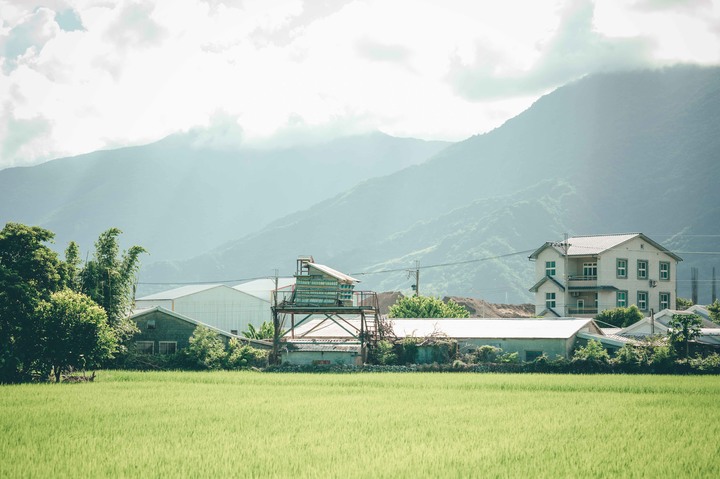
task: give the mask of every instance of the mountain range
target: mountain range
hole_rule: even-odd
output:
[[[449,143],[396,138],[380,133],[343,137],[330,141],[295,147],[253,149],[230,143],[215,141],[214,131],[201,130],[174,135],[152,144],[91,153],[74,157],[58,159],[32,167],[11,168],[0,171],[0,222],[13,221],[43,226],[56,233],[56,244],[60,250],[71,240],[78,242],[84,251],[90,249],[100,233],[111,227],[121,228],[123,245],[140,244],[151,253],[146,262],[188,258],[255,231],[271,221],[335,195],[376,174],[386,174],[423,161],[445,147]]]
[[[523,302],[531,299],[528,289],[533,283],[533,267],[526,256],[546,241],[561,240],[563,235],[643,232],[682,256],[678,287],[680,295],[689,296],[689,266],[700,267],[700,301],[709,301],[711,267],[718,264],[719,255],[702,255],[697,252],[717,252],[720,235],[720,135],[720,69],[682,66],[667,69],[603,74],[587,77],[560,88],[539,99],[529,109],[494,130],[447,147],[422,164],[368,180],[332,198],[279,219],[256,232],[185,262],[157,264],[145,270],[142,281],[205,280],[266,276],[275,266],[290,274],[297,254],[313,254],[317,260],[359,277],[369,289],[408,291],[411,281],[407,272],[418,262],[421,269],[420,291],[425,294],[473,296],[496,302]]]
[[[407,272],[420,265],[420,293],[475,297],[498,303],[530,302],[534,267],[526,257],[543,243],[570,235],[642,232],[684,257],[679,270],[679,295],[690,297],[690,267],[699,267],[701,303],[709,301],[711,267],[720,268],[720,189],[716,188],[720,172],[720,68],[679,66],[665,69],[601,74],[579,79],[540,98],[529,109],[490,132],[452,144],[393,138],[378,133],[311,146],[266,150],[217,148],[185,133],[148,146],[93,153],[32,167],[0,170],[0,219],[39,224],[58,233],[58,240],[92,241],[105,228],[116,225],[125,231],[125,241],[145,245],[151,252],[140,273],[140,293],[195,281],[231,281],[271,275],[274,268],[292,275],[297,255],[312,254],[316,260],[362,279],[361,289],[409,291],[415,277]]]

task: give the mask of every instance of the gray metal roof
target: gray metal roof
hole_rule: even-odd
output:
[[[218,287],[227,286],[220,284],[197,284],[195,285],[188,285],[156,293],[136,299],[139,301],[146,300],[172,300]]]
[[[272,292],[275,288],[275,282],[274,278],[267,278],[263,279],[259,279],[243,283],[233,286],[233,289],[237,290],[256,297],[265,301],[269,302],[272,296]],[[278,290],[290,289],[295,283],[295,277],[286,278],[278,278]]]
[[[568,238],[568,256],[588,256],[597,255],[637,237],[641,237],[645,241],[674,259],[682,262],[682,258],[673,253],[658,243],[641,233],[625,233],[623,234],[597,235],[575,236]],[[534,259],[546,248],[551,247],[555,249],[559,254],[564,255],[563,241],[556,242],[548,242],[531,254],[529,258]]]
[[[320,264],[316,263],[308,263],[308,266],[316,269],[320,271],[341,281],[354,283],[358,283],[361,281],[350,276],[336,270],[325,265]]]
[[[397,338],[412,337],[424,337],[434,335],[444,335],[451,338],[476,339],[505,339],[510,338],[517,339],[521,338],[532,339],[568,339],[582,329],[602,334],[591,319],[577,319],[573,318],[555,319],[480,319],[476,318],[464,319],[447,319],[429,318],[427,319],[388,319]],[[296,329],[297,336],[316,328],[308,337],[332,337],[341,338],[349,336],[345,330],[331,321],[327,321],[318,329],[318,325],[324,320],[309,320]],[[348,320],[352,324],[356,323],[359,329],[359,320]]]

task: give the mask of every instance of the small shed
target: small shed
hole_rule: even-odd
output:
[[[157,306],[137,312],[129,317],[140,330],[133,338],[137,351],[149,354],[172,354],[188,346],[190,338],[198,326],[203,326],[217,333],[226,343],[232,337],[259,349],[270,349],[272,345],[266,341],[252,340],[232,334],[179,313],[168,310],[161,306]]]
[[[292,303],[299,306],[353,306],[353,290],[359,280],[325,265],[315,263],[312,256],[301,256],[298,260],[297,271],[295,277],[295,289],[292,298]]]

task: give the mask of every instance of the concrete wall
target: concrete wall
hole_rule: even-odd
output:
[[[354,365],[358,366],[362,365],[362,358],[359,352],[333,351],[290,351],[284,350],[281,353],[283,363],[287,363],[297,365],[326,364],[331,365]]]

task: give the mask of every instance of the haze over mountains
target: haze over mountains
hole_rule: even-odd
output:
[[[123,230],[122,242],[143,245],[150,253],[145,262],[193,257],[221,244],[255,231],[273,220],[337,194],[371,176],[386,174],[422,161],[445,147],[448,143],[396,138],[379,133],[339,138],[328,142],[291,148],[249,149],[214,137],[212,131],[197,131],[173,136],[149,145],[96,152],[75,157],[59,159],[31,167],[12,168],[0,171],[0,222],[14,221],[43,226],[56,233],[56,245],[61,251],[71,239],[78,242],[83,250],[90,249],[100,233],[113,225]]]
[[[689,296],[689,266],[700,266],[701,301],[709,301],[711,268],[720,256],[694,254],[719,250],[720,229],[720,189],[716,188],[720,172],[720,68],[676,67],[671,69],[598,75],[564,86],[538,100],[531,108],[495,130],[448,147],[425,163],[368,181],[308,209],[274,221],[261,230],[187,262],[158,265],[143,270],[142,281],[207,280],[267,275],[274,266],[289,274],[297,254],[313,254],[316,259],[349,273],[411,268],[416,260],[423,266],[451,263],[461,264],[425,269],[421,271],[421,292],[481,297],[493,302],[530,300],[527,290],[533,283],[533,267],[525,253],[491,260],[474,261],[538,248],[546,240],[562,239],[562,234],[590,234],[644,232],[682,255],[679,295]],[[408,289],[411,282],[403,271],[361,276],[365,287],[379,290]]]
[[[419,262],[421,269],[420,289],[423,294],[471,296],[494,302],[525,302],[532,299],[527,290],[534,282],[528,251],[563,235],[643,232],[681,254],[679,295],[689,297],[689,266],[700,267],[700,302],[709,301],[711,268],[715,264],[720,274],[720,256],[695,253],[720,251],[720,134],[720,68],[676,67],[663,70],[596,75],[571,83],[539,99],[532,107],[495,130],[452,145],[375,135],[341,139],[324,145],[272,151],[223,150],[200,145],[192,135],[172,137],[152,145],[97,153],[50,162],[36,167],[0,170],[0,220],[42,225],[58,233],[59,247],[74,238],[86,250],[102,229],[116,225],[125,231],[125,241],[145,245],[153,255],[145,258],[139,281],[143,283],[229,280],[271,275],[273,267],[291,275],[298,254],[307,254],[342,271],[358,275],[363,289],[409,291],[411,281],[404,270]]]

